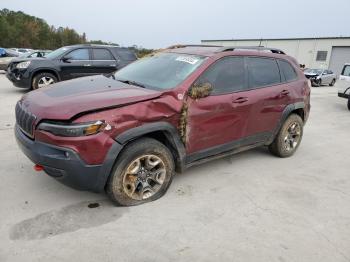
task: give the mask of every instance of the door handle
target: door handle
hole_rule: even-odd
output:
[[[280,95],[281,97],[289,95],[290,92],[288,90],[284,90],[280,92]]]
[[[235,103],[239,104],[244,103],[248,101],[248,98],[246,97],[240,97],[238,98],[234,100],[233,99],[233,103]]]
[[[85,64],[82,66],[86,67],[90,67],[92,65],[90,64]]]

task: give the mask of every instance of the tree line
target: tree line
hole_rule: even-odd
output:
[[[94,44],[106,44],[119,45],[115,43],[105,42],[100,40],[88,41],[85,33],[81,34],[68,27],[56,27],[48,25],[46,21],[40,18],[26,14],[20,11],[13,11],[6,9],[2,9],[0,12],[0,47],[11,48],[9,47],[40,49],[48,49],[53,50],[63,46],[69,45],[89,43]],[[140,57],[153,51],[153,50],[135,46],[131,46]]]

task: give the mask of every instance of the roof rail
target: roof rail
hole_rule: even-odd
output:
[[[236,50],[249,50],[266,51],[270,51],[271,53],[282,54],[286,54],[285,52],[279,49],[273,48],[269,48],[261,46],[232,46],[230,47],[226,47],[220,48],[217,52],[235,51]]]
[[[177,45],[170,46],[164,49],[175,49],[179,48],[192,47],[222,47],[224,46],[212,45],[203,45],[197,44],[199,45],[193,44],[185,45],[179,44]]]

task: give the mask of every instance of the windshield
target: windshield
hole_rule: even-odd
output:
[[[50,59],[54,59],[60,56],[68,50],[70,49],[66,47],[62,47],[62,48],[57,49],[50,53],[45,56],[45,57]]]
[[[304,71],[306,72],[305,73],[311,74],[315,74],[319,75],[322,74],[323,70],[319,69],[308,69]]]
[[[192,55],[171,53],[160,53],[153,56],[141,59],[131,64],[115,73],[116,80],[132,82],[137,83],[147,88],[159,90],[170,89],[175,87],[186,79],[195,69],[199,67],[206,58],[206,57]]]

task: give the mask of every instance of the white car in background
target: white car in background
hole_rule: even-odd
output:
[[[32,50],[34,49],[22,48],[9,48],[19,53],[26,53],[34,51]]]
[[[339,97],[348,99],[348,101],[347,105],[349,110],[350,110],[350,62],[349,64],[345,64],[344,66],[337,85],[338,89],[338,95]]]

